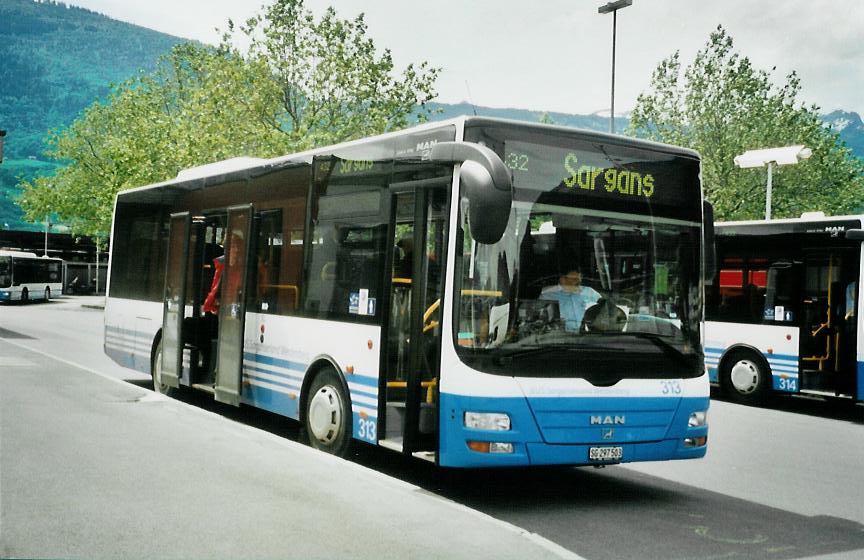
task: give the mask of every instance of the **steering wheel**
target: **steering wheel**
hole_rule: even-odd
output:
[[[586,310],[580,329],[580,333],[601,332],[622,332],[627,323],[627,314],[610,300],[605,298],[600,298],[596,304]]]

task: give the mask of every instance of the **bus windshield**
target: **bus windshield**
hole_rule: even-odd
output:
[[[515,200],[506,233],[496,245],[483,245],[472,240],[467,222],[461,251],[457,251],[457,285],[459,297],[455,309],[454,335],[459,356],[466,364],[487,373],[531,377],[582,377],[597,385],[611,385],[625,378],[696,377],[703,374],[699,324],[702,310],[700,275],[701,206],[698,202],[698,165],[681,167],[691,177],[678,181],[676,190],[689,191],[678,206],[652,205],[646,196],[636,196],[634,202],[579,196],[558,176],[536,156],[550,157],[550,152],[519,148],[527,157],[515,161],[508,150],[506,161],[514,172]],[[652,184],[654,190],[675,188],[670,168],[662,175],[619,166],[617,174],[641,174],[642,185]],[[610,167],[594,160],[584,180],[603,179]],[[512,165],[524,165],[527,173],[521,177]],[[670,191],[662,196],[675,198]],[[572,158],[586,159],[582,153]]]
[[[0,256],[0,288],[7,288],[11,286],[12,277],[11,274],[11,257],[7,256]]]

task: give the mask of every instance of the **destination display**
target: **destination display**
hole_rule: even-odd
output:
[[[570,148],[514,141],[506,141],[504,163],[512,171],[515,189],[520,189],[572,195],[618,203],[646,203],[664,205],[679,205],[697,201],[699,196],[698,161],[689,158],[628,148],[617,151],[615,146],[594,146],[590,149]]]

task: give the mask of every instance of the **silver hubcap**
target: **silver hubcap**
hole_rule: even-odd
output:
[[[333,387],[328,385],[319,389],[312,398],[309,407],[309,427],[316,440],[329,445],[338,437],[342,421],[342,404],[338,393]]]
[[[730,376],[732,384],[736,391],[742,394],[749,394],[754,392],[758,386],[760,374],[759,369],[754,363],[748,360],[740,360],[732,367]]]

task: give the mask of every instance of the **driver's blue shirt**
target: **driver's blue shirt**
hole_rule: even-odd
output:
[[[601,297],[599,293],[592,288],[585,286],[581,286],[574,291],[566,291],[559,285],[544,289],[540,296],[540,300],[553,300],[558,302],[559,309],[561,316],[564,321],[566,331],[576,332],[579,331],[586,309],[598,301]]]

